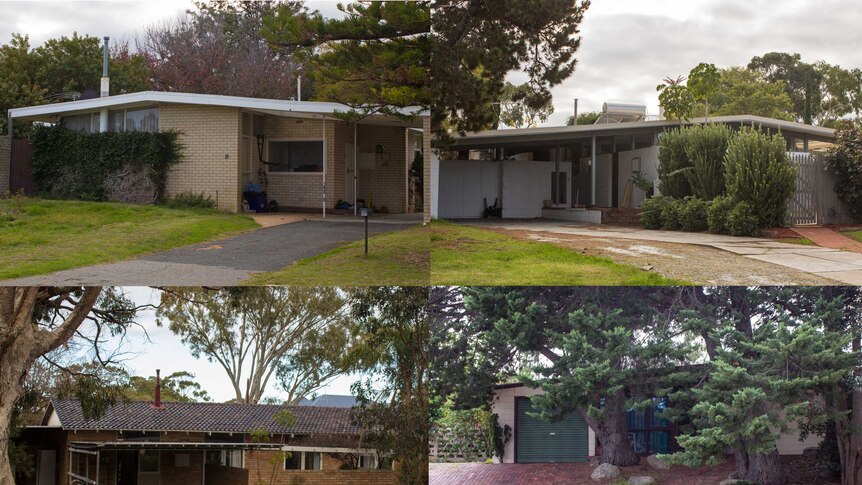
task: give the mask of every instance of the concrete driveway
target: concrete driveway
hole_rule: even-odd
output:
[[[232,238],[197,244],[121,262],[85,267],[48,274],[3,281],[3,285],[76,285],[225,286],[238,284],[257,273],[279,270],[298,260],[313,256],[364,238],[364,224],[359,218],[329,217],[325,220],[316,219],[277,224],[241,234]],[[407,219],[369,221],[369,235],[406,229],[415,225]]]
[[[461,221],[465,224],[510,231],[526,231],[540,234],[593,237],[620,240],[649,241],[710,247],[735,254],[746,258],[789,268],[844,284],[855,285],[862,285],[862,254],[835,249],[779,242],[769,239],[745,237],[736,237],[703,233],[691,233],[676,231],[647,230],[642,228],[581,224],[568,222],[541,220],[498,220]]]

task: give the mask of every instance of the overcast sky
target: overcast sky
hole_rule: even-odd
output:
[[[141,327],[135,326],[131,327],[124,340],[114,339],[104,346],[109,352],[118,349],[122,351],[123,364],[133,375],[154,376],[156,369],[160,369],[163,377],[179,371],[187,371],[195,374],[196,379],[215,401],[227,401],[235,397],[232,387],[224,370],[216,363],[209,363],[203,355],[200,359],[195,359],[181,341],[165,326],[156,326],[155,311],[144,311],[138,314],[137,320]],[[159,291],[146,287],[126,287],[121,290],[139,305],[151,304],[158,305],[160,298]],[[350,387],[359,377],[352,375],[345,375],[337,378],[317,394],[335,394],[350,395]],[[284,394],[271,379],[264,396],[283,398]]]

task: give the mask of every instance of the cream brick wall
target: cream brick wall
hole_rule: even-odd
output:
[[[0,136],[0,197],[10,189],[11,165],[11,138],[7,136]]]
[[[409,163],[406,156],[407,148],[407,129],[402,127],[393,127],[373,125],[359,125],[358,130],[358,157],[360,161],[364,155],[373,159],[375,148],[378,144],[383,145],[388,159],[388,166],[374,166],[374,168],[358,168],[357,197],[376,208],[385,207],[388,213],[406,213],[408,209],[408,183]]]
[[[241,207],[240,178],[238,159],[239,155],[241,112],[236,108],[166,104],[160,106],[159,128],[163,131],[174,129],[180,132],[180,140],[184,148],[185,159],[170,170],[166,186],[166,195],[172,196],[185,191],[207,194],[217,201],[219,209],[238,213]]]
[[[276,200],[281,208],[321,209],[323,204],[323,173],[268,173],[266,190],[268,198]],[[327,154],[326,181],[326,208],[333,208],[339,199],[344,197],[344,173],[345,153],[344,146],[352,137],[352,128],[345,122],[337,120],[326,120],[326,150]],[[264,133],[267,140],[276,139],[323,140],[323,120],[318,120],[270,116],[266,116],[264,122]],[[256,174],[258,165],[253,167]]]

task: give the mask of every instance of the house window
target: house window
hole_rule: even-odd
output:
[[[208,450],[206,453],[206,464],[220,465],[237,468],[243,468],[242,459],[242,450]]]
[[[292,451],[285,458],[284,466],[286,470],[322,470],[322,453],[318,452],[308,452]]]
[[[158,108],[146,108],[144,109],[126,110],[124,131],[131,131],[154,132],[158,132],[159,112]]]
[[[62,117],[63,126],[72,131],[79,131],[87,133],[94,133],[99,131],[99,120],[97,116],[91,113],[87,114]]]
[[[375,459],[374,455],[366,454],[364,455],[359,455],[358,464],[359,469],[376,469]]]
[[[641,454],[668,453],[670,445],[670,424],[668,420],[661,417],[661,413],[667,405],[665,399],[655,399],[655,406],[647,409],[643,412],[637,412],[631,409],[627,413],[627,423],[629,431],[629,437],[636,453]]]
[[[160,479],[160,453],[156,450],[141,450],[139,454],[138,465],[138,485],[159,485]]]
[[[288,172],[301,173],[323,172],[323,141],[270,141],[268,145],[269,171],[280,173]]]

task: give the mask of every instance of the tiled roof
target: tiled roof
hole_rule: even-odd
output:
[[[362,431],[350,422],[350,408],[246,404],[163,402],[164,409],[154,409],[151,402],[138,401],[120,402],[109,408],[103,416],[96,420],[85,420],[79,399],[52,399],[52,404],[63,429],[162,431],[221,432],[245,433],[251,430],[264,430],[276,434],[286,433],[305,434],[342,434],[355,435]],[[280,426],[275,417],[281,410],[287,410],[296,418],[292,426]]]

